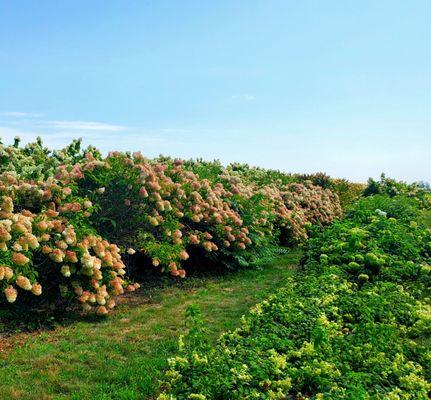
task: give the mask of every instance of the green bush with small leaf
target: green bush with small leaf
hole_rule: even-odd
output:
[[[248,316],[242,318],[240,328],[222,335],[215,346],[207,339],[200,323],[193,325],[191,340],[182,337],[179,354],[171,359],[162,384],[159,400],[202,399],[428,399],[431,393],[431,302],[429,296],[431,277],[431,232],[420,223],[418,203],[407,201],[412,207],[396,219],[391,213],[407,200],[403,197],[383,195],[361,200],[351,208],[346,219],[336,222],[309,240],[301,268],[286,287],[253,308]]]

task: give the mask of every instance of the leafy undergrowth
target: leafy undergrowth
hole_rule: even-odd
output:
[[[235,328],[239,323],[240,317],[253,305],[286,284],[292,273],[291,266],[297,264],[302,252],[298,250],[292,250],[283,256],[277,258],[263,268],[242,270],[218,276],[192,277],[180,283],[165,283],[164,287],[141,290],[122,301],[118,308],[109,318],[83,319],[67,326],[60,326],[51,331],[13,336],[2,340],[16,345],[5,350],[0,359],[0,399],[77,399],[81,400],[124,399],[150,399],[154,396],[160,374],[167,365],[166,359],[175,352],[178,336],[184,329],[184,313],[191,303],[198,305],[208,326],[208,336],[212,341],[223,331]]]

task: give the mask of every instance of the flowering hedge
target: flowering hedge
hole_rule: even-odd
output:
[[[38,182],[19,181],[11,173],[3,173],[0,180],[0,287],[9,303],[15,302],[19,292],[28,292],[39,297],[44,289],[38,279],[45,281],[47,287],[65,299],[77,298],[86,310],[95,306],[99,314],[107,314],[107,308],[113,308],[116,302],[110,297],[123,292],[125,267],[121,259],[120,250],[115,244],[111,244],[96,234],[85,222],[88,218],[92,209],[91,201],[73,197],[71,187],[63,187],[53,180]]]
[[[185,163],[180,160],[149,160],[138,154],[112,153],[101,162],[91,158],[82,167],[83,177],[78,180],[79,190],[89,196],[94,203],[100,206],[99,212],[93,216],[93,224],[102,235],[123,246],[141,251],[151,257],[153,265],[165,267],[174,275],[185,276],[180,262],[188,259],[190,249],[200,247],[208,253],[218,254],[221,261],[228,256],[232,259],[246,256],[244,250],[248,249],[249,253],[275,243],[281,239],[280,232],[292,240],[300,241],[307,237],[307,229],[312,225],[325,225],[342,214],[337,197],[330,191],[308,183],[292,183],[285,185],[268,184],[260,186],[243,182],[240,175],[222,169],[214,180],[202,176],[202,169],[208,168],[208,163],[203,166],[198,163]]]
[[[139,154],[114,152],[105,157],[95,148],[81,149],[80,141],[74,141],[64,149],[51,152],[39,141],[21,147],[18,140],[11,146],[0,145],[0,256],[2,276],[0,287],[7,301],[13,302],[21,291],[39,295],[47,289],[54,295],[59,294],[64,300],[78,299],[88,310],[93,304],[101,315],[114,305],[114,296],[137,287],[128,281],[125,273],[130,270],[123,260],[132,259],[135,252],[144,255],[140,260],[180,278],[185,276],[187,265],[209,259],[218,264],[233,267],[247,264],[264,252],[281,244],[294,243],[306,239],[311,226],[323,226],[340,217],[342,212],[337,195],[328,189],[280,172],[235,165],[225,168],[217,162],[187,161],[162,157],[151,160]]]
[[[427,295],[431,282],[431,231],[420,224],[417,203],[403,197],[376,196],[361,200],[349,213],[347,219],[335,223],[309,242],[303,267],[285,288],[253,308],[249,316],[242,319],[240,328],[222,335],[215,347],[206,339],[205,332],[196,316],[189,315],[190,334],[180,339],[180,355],[169,360],[170,367],[166,373],[159,400],[190,399],[353,399],[429,399],[431,394],[431,351],[428,345],[431,331],[431,303]],[[395,219],[390,213],[408,201],[412,209]]]

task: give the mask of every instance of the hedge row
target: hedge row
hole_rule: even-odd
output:
[[[50,152],[40,141],[21,147],[18,140],[11,146],[0,145],[0,288],[3,302],[31,301],[32,296],[47,296],[50,302],[77,300],[88,310],[93,308],[103,315],[116,303],[114,297],[127,289],[133,291],[139,286],[132,283],[130,263],[135,263],[140,270],[150,267],[181,277],[185,277],[187,266],[194,264],[206,265],[203,260],[233,268],[249,264],[263,252],[281,245],[292,244],[306,239],[312,226],[324,226],[343,215],[338,196],[329,189],[293,175],[236,165],[225,168],[219,162],[187,161],[162,157],[150,160],[139,153],[111,153],[105,157],[95,148],[82,149],[77,140],[63,150]]]
[[[360,200],[349,212],[347,218],[334,224],[309,241],[301,269],[286,287],[252,309],[250,315],[242,319],[240,328],[222,335],[215,347],[208,341],[199,320],[193,312],[189,315],[190,334],[181,338],[179,355],[169,360],[170,366],[165,376],[159,400],[194,399],[429,399],[431,391],[431,302],[428,296],[431,282],[431,231],[421,225],[417,199],[404,196],[379,195]]]

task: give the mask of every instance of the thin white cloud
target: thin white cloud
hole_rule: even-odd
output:
[[[42,135],[38,135],[38,129],[32,128],[17,129],[9,126],[0,126],[0,141],[6,144],[12,144],[15,137],[19,137],[23,144],[36,141],[37,136],[41,136],[44,144],[51,149],[59,149],[69,144],[73,138],[82,138],[84,147],[91,144],[95,146],[105,154],[113,150],[128,151],[141,150],[147,154],[153,156],[163,153],[166,149],[171,150],[172,154],[176,153],[172,150],[179,146],[186,145],[184,141],[176,136],[175,138],[164,137],[155,131],[142,130],[134,131],[130,129],[124,137],[122,141],[119,141],[117,132],[100,130],[84,133],[86,132],[74,131],[71,137],[71,132],[66,130],[61,129],[49,131]]]
[[[35,118],[44,116],[44,114],[38,113],[21,112],[15,111],[10,111],[8,112],[1,112],[0,115],[8,117],[17,118]]]
[[[238,95],[232,95],[231,98],[232,100],[249,101],[254,101],[256,98],[256,96],[249,94],[240,94]]]
[[[112,124],[101,122],[74,120],[42,120],[41,118],[45,114],[16,111],[6,111],[0,112],[0,116],[12,118],[6,123],[16,125],[26,125],[34,127],[41,127],[56,130],[83,131],[117,132],[127,130],[126,126]],[[25,118],[33,118],[35,119],[28,120]]]
[[[0,138],[3,143],[9,144],[13,143],[15,137],[19,137],[22,141],[24,143],[34,142],[39,135],[31,129],[18,129],[7,126],[0,126]],[[55,148],[63,147],[63,145],[71,142],[70,135],[66,134],[54,133],[52,134],[43,135],[43,139],[44,143],[50,147]]]
[[[47,127],[54,129],[66,130],[81,131],[93,131],[116,132],[127,130],[127,126],[116,125],[105,123],[100,122],[82,121],[54,120],[50,121],[40,121],[39,125]]]
[[[186,133],[190,132],[190,130],[181,128],[164,128],[160,129],[160,132],[165,133]]]

